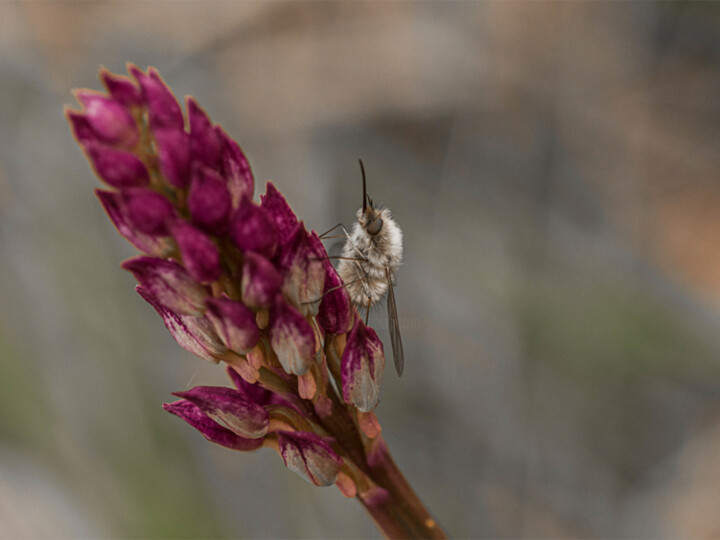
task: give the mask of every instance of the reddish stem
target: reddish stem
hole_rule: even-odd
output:
[[[377,488],[369,493],[358,497],[378,526],[387,538],[400,539],[445,539],[447,536],[425,507],[393,460],[384,442],[379,440],[369,459],[372,478],[382,489]]]

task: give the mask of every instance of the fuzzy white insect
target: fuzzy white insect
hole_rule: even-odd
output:
[[[338,267],[338,272],[352,301],[358,310],[366,309],[366,324],[370,308],[387,295],[388,323],[395,366],[398,376],[402,375],[404,364],[404,356],[393,286],[396,270],[402,262],[403,249],[402,240],[402,231],[393,219],[389,209],[380,207],[376,208],[367,193],[365,172],[363,164],[359,159],[363,181],[363,206],[356,212],[357,219],[350,232],[345,231],[346,241]]]

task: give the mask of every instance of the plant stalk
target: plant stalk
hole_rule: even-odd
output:
[[[380,487],[358,497],[386,538],[399,539],[447,539],[445,533],[431,515],[403,475],[392,458],[383,440],[373,452],[371,471],[371,478]]]

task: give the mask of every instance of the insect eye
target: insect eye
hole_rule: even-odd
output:
[[[378,234],[382,228],[383,224],[383,220],[380,218],[376,218],[370,222],[366,228],[367,232],[372,236],[374,236]]]

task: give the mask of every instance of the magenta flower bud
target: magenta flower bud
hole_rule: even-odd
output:
[[[323,299],[319,306],[317,318],[319,323],[327,333],[340,334],[346,333],[350,330],[352,322],[352,309],[350,299],[341,279],[335,270],[326,268],[325,283],[323,291]]]
[[[106,212],[120,234],[141,251],[157,257],[163,257],[171,253],[174,249],[174,242],[168,237],[154,236],[141,232],[130,218],[125,199],[121,193],[101,190],[97,189],[95,192]]]
[[[350,330],[352,322],[352,308],[350,298],[337,272],[331,264],[322,242],[316,232],[312,231],[308,238],[313,252],[318,259],[322,261],[325,277],[321,303],[318,309],[317,320],[326,332],[336,334],[343,334]]]
[[[224,344],[230,349],[243,354],[255,347],[259,340],[259,334],[254,313],[243,304],[225,297],[209,298],[206,303],[207,307],[206,317],[211,321]]]
[[[303,225],[299,223],[290,237],[282,247],[279,259],[279,263],[283,271],[283,292],[304,315],[317,315],[319,305],[325,281],[325,272],[323,266],[323,260],[317,256],[311,245],[306,231]]]
[[[273,223],[262,208],[256,205],[249,198],[244,198],[235,211],[230,226],[230,236],[236,246],[243,251],[254,251],[271,258],[275,252],[277,244],[277,233]]]
[[[220,262],[220,253],[215,243],[205,234],[188,223],[177,219],[171,226],[171,232],[180,248],[183,264],[192,278],[201,283],[210,283],[217,280],[223,272]]]
[[[270,342],[283,368],[288,373],[298,375],[306,373],[313,361],[315,349],[315,338],[313,330],[309,322],[293,307],[285,302],[282,297],[278,296],[270,313]]]
[[[129,70],[141,86],[144,100],[148,107],[150,128],[154,131],[161,129],[168,129],[176,131],[182,131],[184,127],[184,122],[181,108],[171,92],[159,76],[156,70],[150,68],[147,75],[135,66],[130,66]]]
[[[207,115],[199,106],[193,98],[187,98],[187,107],[190,130],[190,152],[192,161],[197,161],[213,169],[217,168],[223,143]]]
[[[120,103],[114,100],[93,92],[80,91],[76,93],[77,99],[83,104],[87,120],[95,132],[102,141],[110,145],[128,149],[133,148],[139,140],[140,135],[136,121]]]
[[[267,211],[267,213],[273,221],[278,232],[279,243],[282,244],[289,240],[298,223],[298,220],[284,197],[277,189],[272,182],[268,182],[266,188],[266,193],[261,196],[261,207]]]
[[[220,387],[200,386],[184,392],[177,392],[173,394],[194,404],[211,419],[239,436],[254,439],[262,438],[267,432],[269,422],[268,413],[260,406],[250,401],[242,394],[236,390],[230,388]]]
[[[154,132],[158,150],[158,157],[161,171],[171,185],[179,188],[183,188],[187,186],[190,180],[190,162],[189,139],[188,134],[181,130],[167,129],[159,129]]]
[[[88,142],[92,143],[98,141],[98,136],[92,128],[85,114],[67,109],[66,114],[67,118],[70,123],[73,134],[77,141],[84,147]]]
[[[239,436],[230,430],[222,426],[203,413],[199,407],[187,400],[182,399],[171,403],[163,404],[163,408],[170,413],[177,416],[199,431],[207,440],[220,445],[234,450],[245,451],[250,451],[255,450],[261,447],[264,441],[260,438],[256,439],[251,439]]]
[[[186,350],[194,355],[209,361],[217,363],[218,361],[216,357],[226,353],[227,349],[217,335],[212,324],[207,318],[178,314],[162,304],[158,299],[142,286],[138,285],[136,290],[156,311],[161,317],[166,327],[179,345]]]
[[[355,324],[349,334],[342,357],[341,365],[342,390],[344,402],[354,404],[361,412],[370,412],[376,407],[379,401],[381,384],[385,361],[382,343],[373,329],[364,325],[356,315]]]
[[[148,235],[168,235],[167,222],[174,216],[174,210],[171,202],[163,195],[150,189],[144,188],[131,188],[121,192],[126,209],[128,218],[137,230]]]
[[[227,230],[232,209],[231,195],[225,181],[220,175],[210,168],[201,166],[194,166],[188,198],[188,208],[193,222],[199,227],[209,233],[219,235],[225,233]]]
[[[327,443],[314,433],[306,432],[298,432],[280,431],[278,434],[279,452],[286,466],[295,472],[307,481],[321,487],[333,485],[336,481],[343,462]]]
[[[251,252],[246,252],[244,258],[241,283],[242,297],[243,302],[254,309],[269,308],[273,303],[275,298],[281,290],[282,282],[282,277],[271,262],[261,255]]]
[[[126,107],[132,107],[142,105],[143,101],[141,91],[129,78],[113,74],[106,70],[102,70],[100,74],[103,83],[114,100]]]
[[[254,179],[249,162],[237,143],[224,132],[219,126],[213,127],[222,142],[221,159],[222,170],[223,176],[227,179],[228,185],[232,198],[232,204],[233,208],[237,208],[241,201],[245,198],[252,199],[254,191]]]
[[[98,176],[109,185],[121,189],[130,187],[145,186],[150,182],[148,172],[143,163],[134,154],[127,152],[110,148],[97,143],[86,142],[85,147]]]
[[[161,304],[171,310],[182,315],[201,316],[205,308],[205,301],[208,295],[206,289],[192,278],[184,267],[174,260],[140,256],[127,260],[121,265],[123,269],[131,271],[139,283]]]

